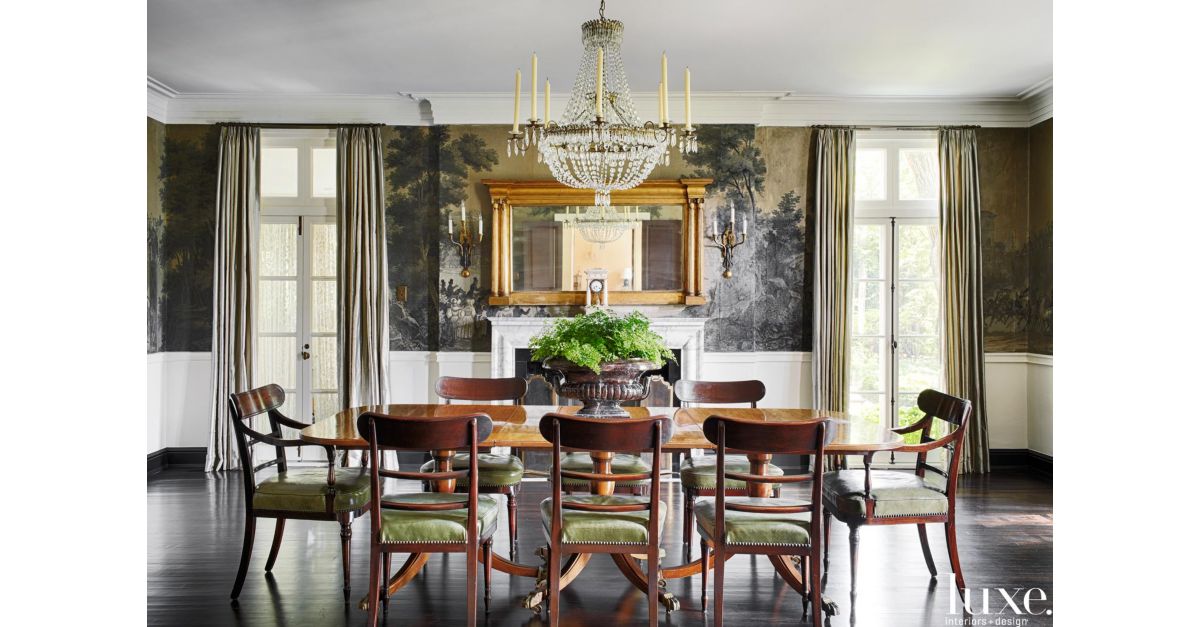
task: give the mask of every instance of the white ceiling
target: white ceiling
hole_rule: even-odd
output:
[[[1048,0],[655,0],[609,0],[606,16],[626,22],[623,56],[632,90],[651,93],[657,88],[658,56],[664,48],[671,57],[673,89],[681,87],[682,66],[690,65],[697,92],[776,91],[825,96],[1014,97],[1052,75],[1052,3]],[[206,2],[191,0],[148,0],[148,75],[181,94],[374,94],[511,91],[513,70],[522,66],[527,76],[530,51],[539,53],[540,71],[564,92],[574,79],[580,54],[579,24],[597,15],[598,0],[274,0]]]

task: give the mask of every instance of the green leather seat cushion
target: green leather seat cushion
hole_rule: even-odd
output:
[[[628,474],[649,472],[650,464],[637,455],[627,454],[614,454],[612,462],[612,472],[616,474]],[[593,472],[594,464],[589,453],[583,452],[573,452],[562,455],[561,469],[581,472]],[[590,481],[565,477],[562,484],[572,487],[587,485]],[[620,481],[614,483],[619,486],[642,485],[649,484],[651,479]]]
[[[286,472],[282,472],[259,483],[253,497],[253,504],[256,509],[303,512],[325,512],[328,468],[289,468]],[[335,487],[334,510],[340,512],[356,510],[370,503],[371,499],[369,470],[364,468],[336,468],[335,473]]]
[[[910,471],[872,470],[871,475],[871,498],[875,501],[874,516],[907,516],[944,514],[948,512],[948,499],[943,490],[944,480],[936,474],[923,478]],[[826,502],[832,504],[841,514],[856,517],[865,517],[866,509],[864,490],[864,470],[842,470],[824,474],[823,490]]]
[[[480,487],[493,487],[510,486],[519,484],[524,474],[524,465],[518,457],[511,455],[503,455],[481,452],[478,456],[479,482]],[[454,456],[452,465],[454,470],[469,470],[469,453],[459,453]],[[435,460],[431,460],[420,466],[420,472],[434,472]],[[466,485],[464,481],[460,480],[459,485]]]
[[[681,482],[684,487],[699,489],[716,489],[716,455],[704,455],[699,457],[686,458],[680,462],[680,474]],[[751,466],[747,457],[743,455],[727,455],[725,460],[726,472],[750,472]],[[742,490],[746,489],[746,482],[739,480],[726,478],[725,485],[726,490],[733,489]],[[770,476],[781,476],[785,473],[781,468],[772,464],[768,464],[766,474]],[[770,484],[771,489],[777,488],[779,484]]]
[[[777,544],[806,545],[810,543],[810,513],[763,513],[734,511],[727,508],[725,514],[725,541],[730,544]],[[701,535],[710,541],[715,537],[716,515],[715,498],[702,498],[697,501],[694,512]],[[735,503],[770,506],[802,505],[801,502],[770,498],[737,497],[726,499],[726,504]]]
[[[429,542],[434,543],[465,543],[467,538],[467,527],[468,509],[461,509],[426,512],[385,509],[381,511],[380,542],[387,543]],[[429,503],[466,502],[465,495],[452,493],[408,493],[384,496],[384,501],[408,503]],[[483,495],[478,498],[478,527],[481,538],[484,531],[495,526],[498,516],[498,506],[491,496]]]
[[[647,523],[649,519],[649,510],[630,512],[590,512],[563,508],[562,541],[570,543],[604,543],[608,544],[625,543],[644,544],[648,542]],[[650,503],[647,497],[620,495],[604,496],[596,495],[563,495],[563,502],[586,503],[608,505],[636,503]],[[549,538],[552,514],[552,498],[547,498],[541,502],[542,521],[547,538]],[[659,514],[659,525],[660,537],[667,506],[660,501]]]

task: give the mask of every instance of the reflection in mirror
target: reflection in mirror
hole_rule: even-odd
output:
[[[682,254],[683,206],[613,206],[602,216],[598,207],[550,206],[528,207],[513,206],[512,211],[512,286],[514,291],[583,291],[587,269],[607,269],[609,291],[682,290]]]

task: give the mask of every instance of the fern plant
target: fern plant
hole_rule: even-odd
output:
[[[675,361],[673,353],[667,348],[662,337],[650,330],[650,321],[638,311],[624,316],[619,316],[603,309],[597,309],[591,312],[573,317],[556,320],[550,328],[530,340],[531,357],[536,360],[563,358],[598,373],[603,362],[633,359],[643,359],[651,361],[661,366],[665,360]]]

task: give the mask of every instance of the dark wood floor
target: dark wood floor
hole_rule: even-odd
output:
[[[366,613],[342,603],[338,532],[336,523],[289,521],[275,571],[268,576],[263,570],[272,535],[272,522],[260,521],[250,571],[238,605],[231,606],[228,596],[238,561],[243,530],[243,499],[240,475],[169,469],[148,480],[148,623],[154,625],[364,625]],[[961,480],[959,495],[959,544],[969,587],[1043,588],[1052,602],[1052,490],[1050,481],[1012,471]],[[931,582],[913,526],[863,528],[861,534],[859,587],[855,625],[938,626],[961,624],[962,613],[951,614],[952,600],[956,598],[941,528],[931,528],[931,544],[941,577]],[[726,577],[726,625],[800,624],[801,599],[776,575],[766,559],[740,556],[730,561]],[[564,594],[562,625],[598,625],[645,624],[646,598],[625,581],[610,560],[597,558]],[[460,625],[465,621],[463,556],[433,557],[422,575],[393,597],[388,625]],[[540,620],[520,604],[532,580],[495,574],[488,625],[541,625]],[[831,564],[825,595],[842,606],[832,625],[850,625],[847,528],[835,521],[832,531]],[[520,562],[538,563],[533,551],[543,542],[535,505],[549,493],[544,482],[526,482],[522,492]],[[711,607],[706,617],[699,609],[699,578],[669,581],[668,588],[682,600],[680,611],[659,614],[663,625],[700,625],[712,623]],[[369,518],[354,523],[354,599],[366,592]],[[668,501],[667,562],[681,561],[680,520],[682,508],[678,484],[672,484]],[[1024,617],[1030,625],[1051,624],[1052,616]],[[497,551],[507,553],[505,533],[496,533]]]

